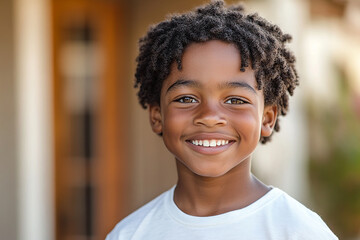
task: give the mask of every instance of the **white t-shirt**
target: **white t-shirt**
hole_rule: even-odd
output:
[[[116,225],[116,227],[108,235],[106,240],[138,240],[142,239],[153,240],[165,239],[166,240],[231,240],[233,239],[250,240],[327,240],[338,239],[331,231],[318,215],[310,210],[278,188],[273,188],[261,198],[248,206],[241,209],[214,216],[204,217],[197,217],[186,214],[179,209],[173,201],[174,187],[173,187],[139,209],[131,214]]]

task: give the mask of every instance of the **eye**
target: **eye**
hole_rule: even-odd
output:
[[[224,103],[229,104],[233,104],[238,105],[247,103],[247,102],[239,98],[230,98]]]
[[[195,98],[187,96],[185,96],[180,98],[179,98],[175,100],[175,102],[186,103],[196,103],[198,102]]]

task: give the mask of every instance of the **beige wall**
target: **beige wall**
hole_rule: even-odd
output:
[[[15,125],[16,121],[15,106],[15,92],[14,69],[14,60],[13,53],[14,49],[13,42],[13,1],[9,0],[1,0],[0,3],[0,197],[0,239],[17,239],[17,221],[16,214],[17,200],[16,188],[17,184],[16,178],[17,176],[16,166],[17,168],[16,152]]]

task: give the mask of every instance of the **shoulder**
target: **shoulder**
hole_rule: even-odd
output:
[[[163,206],[163,202],[165,197],[170,190],[163,193],[154,199],[138,209],[126,217],[117,224],[111,232],[107,235],[106,240],[117,240],[130,239],[135,233],[140,225],[154,214],[154,212],[160,211]]]
[[[277,222],[279,226],[284,226],[284,234],[289,234],[289,237],[292,236],[291,239],[320,239],[318,240],[327,239],[338,239],[332,232],[326,224],[317,213],[314,212],[284,192],[276,188],[272,190],[279,192],[278,196],[275,200],[271,205],[271,212]]]

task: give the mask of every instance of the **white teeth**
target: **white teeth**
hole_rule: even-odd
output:
[[[216,140],[211,140],[210,142],[210,146],[213,147],[217,146],[216,145]]]
[[[211,147],[213,147],[225,145],[229,143],[229,140],[218,140],[213,139],[209,140],[192,140],[191,143],[198,146]]]

